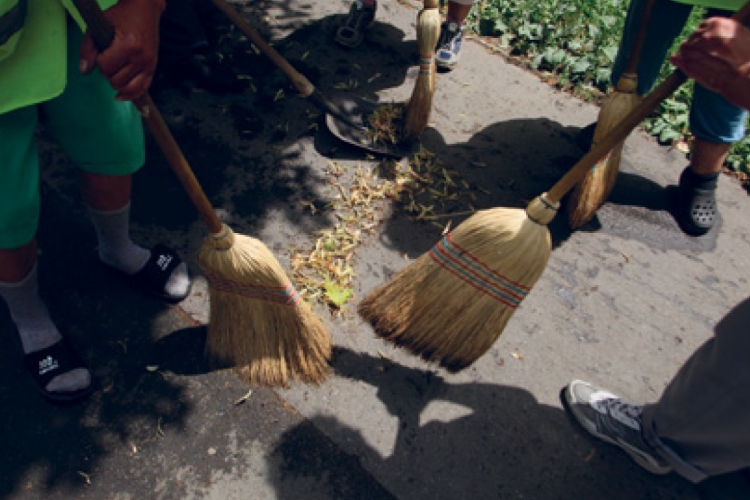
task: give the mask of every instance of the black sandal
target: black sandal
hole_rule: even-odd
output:
[[[182,262],[176,252],[164,245],[159,244],[151,249],[151,254],[147,262],[142,269],[132,275],[128,275],[110,266],[106,266],[140,289],[169,303],[178,303],[187,297],[190,292],[190,287],[189,285],[185,293],[177,296],[169,294],[165,287],[173,272]]]
[[[688,166],[681,175],[678,188],[676,213],[678,223],[684,232],[693,236],[700,236],[709,232],[718,218],[718,212],[715,195],[718,179],[718,174],[708,175],[698,175],[693,173]]]
[[[86,388],[75,391],[49,391],[45,388],[54,378],[79,368],[88,369],[82,360],[64,338],[49,347],[24,355],[24,364],[31,376],[39,393],[49,401],[56,403],[70,403],[80,401],[89,395],[93,390],[93,380]]]

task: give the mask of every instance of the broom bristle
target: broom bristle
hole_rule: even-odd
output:
[[[431,111],[436,79],[436,70],[434,54],[440,32],[441,15],[438,8],[425,8],[418,14],[417,35],[420,57],[419,73],[417,77],[412,95],[407,106],[404,129],[405,138],[414,139],[421,135],[427,127]]]
[[[568,201],[568,217],[570,226],[574,229],[580,228],[591,220],[609,196],[616,183],[624,141],[621,141],[613,147],[609,154],[597,163],[576,186],[573,190]],[[634,93],[616,91],[605,101],[600,111],[593,139],[593,144],[597,144],[601,140],[626,116],[639,104],[642,98]],[[626,87],[618,86],[618,89]]]
[[[398,273],[392,280],[369,293],[358,306],[358,313],[373,326],[377,335],[428,361],[437,363],[451,372],[457,372],[470,365],[487,351],[498,338],[518,305],[541,275],[546,265],[551,249],[550,235],[546,225],[553,216],[557,206],[535,207],[541,201],[538,197],[527,210],[498,208],[478,212],[462,223],[429,251]],[[536,213],[539,209],[553,213],[540,216]]]
[[[205,239],[198,253],[199,264],[210,285],[210,322],[208,328],[207,351],[210,357],[224,365],[233,366],[244,381],[256,385],[286,388],[291,380],[319,385],[327,376],[332,349],[330,336],[320,320],[300,297],[278,261],[260,240],[232,233],[225,225],[221,235],[211,235]]]

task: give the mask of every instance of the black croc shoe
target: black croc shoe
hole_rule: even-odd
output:
[[[709,232],[714,225],[718,217],[718,212],[715,195],[718,182],[718,174],[701,175],[693,173],[688,166],[682,173],[679,181],[676,212],[677,220],[683,231],[692,236],[700,236]]]

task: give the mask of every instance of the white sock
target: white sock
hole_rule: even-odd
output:
[[[148,261],[151,255],[151,251],[135,244],[130,238],[129,229],[130,202],[122,208],[112,211],[101,211],[88,207],[88,211],[96,232],[98,240],[98,253],[101,261],[108,265],[131,275],[141,270]],[[190,283],[186,264],[183,262],[173,270],[165,286],[165,291],[174,296],[184,295],[189,289]]]
[[[98,253],[101,261],[110,266],[132,275],[144,267],[150,256],[150,251],[135,244],[130,238],[129,229],[130,202],[122,208],[111,211],[101,211],[88,207],[88,211],[96,232],[98,241]]]
[[[62,339],[60,332],[50,318],[47,308],[38,293],[37,272],[36,264],[27,277],[19,283],[10,283],[0,282],[0,294],[7,304],[11,317],[17,328],[22,345],[25,354],[35,352],[50,346]],[[60,375],[51,380],[45,388],[50,392],[65,392],[74,391],[86,388],[91,382],[90,372],[83,367]]]

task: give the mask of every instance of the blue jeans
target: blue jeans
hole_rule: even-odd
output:
[[[651,91],[667,54],[675,39],[681,32],[692,10],[692,6],[667,0],[655,0],[651,14],[649,26],[639,60],[637,72],[638,80],[637,92],[642,95]],[[747,111],[732,104],[721,96],[695,83],[690,114],[690,130],[697,138],[716,143],[732,143],[744,138]],[[611,76],[613,84],[617,82],[628,64],[628,58],[637,33],[641,15],[645,0],[631,0],[626,19],[623,34]],[[731,16],[730,12],[713,9],[708,11],[707,17],[722,16],[726,17]]]

